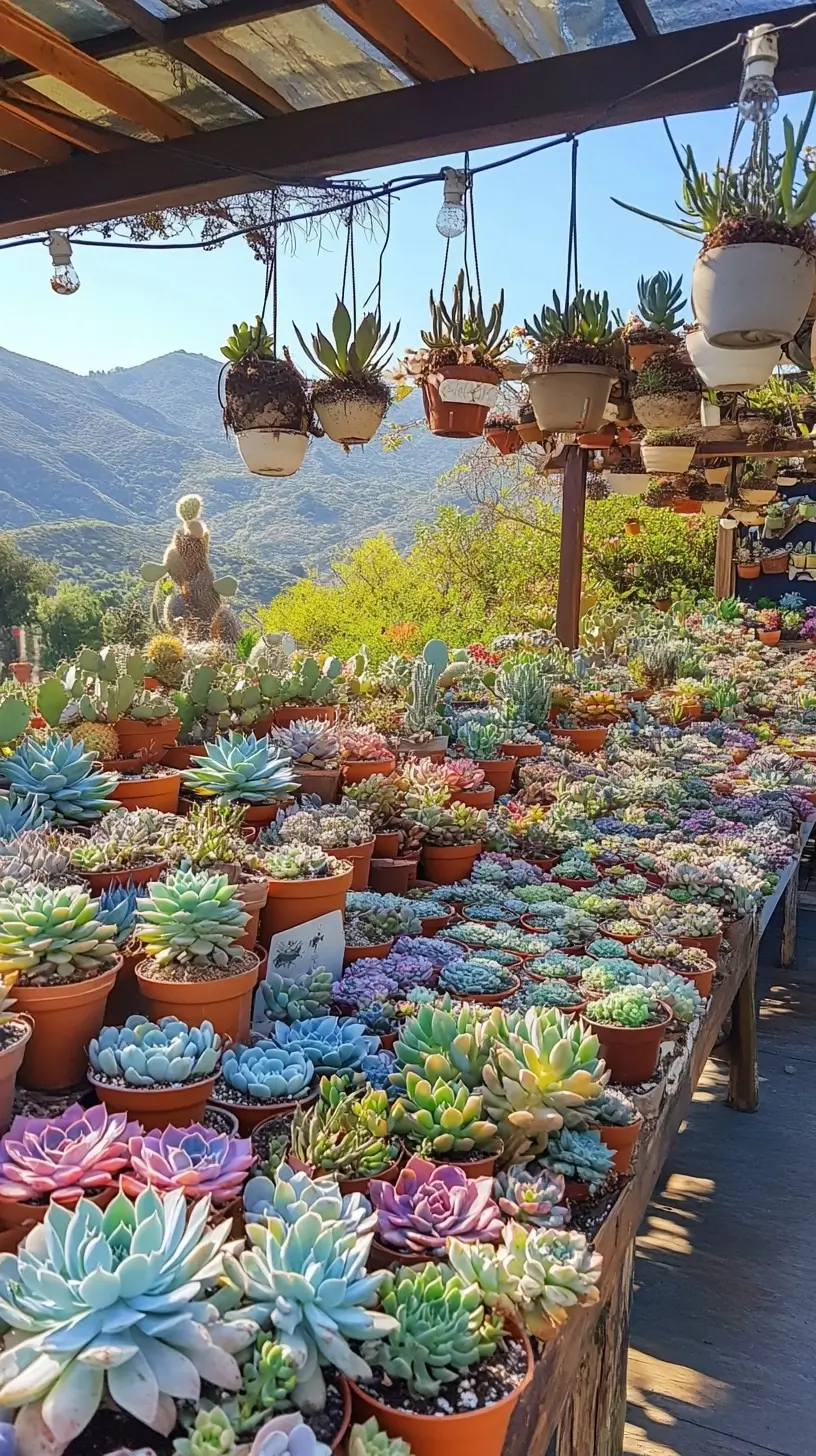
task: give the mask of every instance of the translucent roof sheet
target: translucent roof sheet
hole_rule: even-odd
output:
[[[113,15],[102,5],[93,0],[13,0],[20,8],[73,42],[85,40],[98,35],[108,34],[124,28],[124,22]]]
[[[613,44],[632,39],[632,32],[615,0],[456,0],[460,7],[495,35],[517,61],[526,62],[587,48]]]
[[[740,18],[765,11],[786,9],[801,4],[801,0],[717,0],[713,6],[710,0],[649,0],[649,7],[660,30],[666,32],[689,28],[714,22]]]

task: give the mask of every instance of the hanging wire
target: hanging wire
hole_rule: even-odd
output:
[[[270,199],[270,217],[268,226],[271,234],[271,242],[268,250],[265,268],[265,283],[261,308],[259,316],[258,333],[260,342],[261,327],[264,323],[266,311],[271,290],[273,294],[273,312],[272,345],[273,357],[277,357],[277,244],[278,243],[276,201],[274,192]]]
[[[472,177],[469,173],[469,184],[466,196],[466,204],[465,211],[467,217],[468,205],[470,212],[470,234],[473,258],[474,272],[476,279],[478,304],[479,312],[482,313],[483,301],[477,242],[475,213],[474,188]]]
[[[392,220],[392,196],[389,192],[386,201],[386,221],[383,241],[379,254],[377,276],[375,284],[362,305],[363,309],[367,309],[372,299],[376,294],[376,306],[375,313],[379,325],[382,319],[382,293],[384,258],[390,240]]]
[[[578,248],[577,225],[577,191],[578,169],[578,138],[574,137],[572,141],[571,168],[571,190],[567,253],[567,267],[564,312],[569,309],[572,297],[573,289],[577,292],[578,286]]]

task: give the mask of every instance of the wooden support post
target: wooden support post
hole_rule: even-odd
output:
[[[799,863],[786,889],[783,904],[783,920],[780,953],[780,966],[788,967],[794,962],[796,945],[799,880]]]
[[[583,543],[588,459],[587,452],[574,444],[566,448],[566,459],[563,474],[558,599],[557,603],[556,634],[565,647],[573,649],[578,646],[583,567]]]
[[[737,533],[734,528],[735,522],[720,520],[717,530],[714,581],[714,595],[718,600],[734,595],[734,566],[733,561],[735,540]]]
[[[595,1326],[573,1388],[574,1392],[560,1424],[555,1445],[555,1456],[622,1456],[627,1403],[627,1369],[635,1246],[633,1237],[625,1249],[610,1297]]]
[[[732,1007],[732,1027],[730,1041],[730,1081],[728,1105],[738,1111],[757,1112],[759,1101],[757,1063],[757,1024],[756,987],[759,938],[755,931],[746,949],[749,960],[748,969],[737,990]]]

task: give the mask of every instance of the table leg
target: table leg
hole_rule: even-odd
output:
[[[785,892],[783,903],[783,921],[780,954],[780,965],[787,968],[794,962],[796,944],[799,877],[797,864],[796,871],[792,877]]]
[[[590,1346],[584,1358],[574,1385],[575,1392],[562,1418],[554,1445],[554,1456],[622,1456],[627,1403],[627,1369],[634,1262],[634,1239],[625,1250],[614,1289],[595,1326]]]
[[[750,949],[751,963],[737,991],[732,1010],[732,1029],[730,1041],[730,1085],[728,1104],[737,1110],[755,1112],[758,1107],[756,979],[757,973],[757,945],[755,941]]]

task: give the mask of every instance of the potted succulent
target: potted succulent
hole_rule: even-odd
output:
[[[620,1174],[626,1174],[630,1171],[633,1154],[643,1126],[643,1117],[636,1109],[632,1101],[621,1092],[607,1087],[599,1097],[586,1104],[582,1110],[582,1116],[589,1116],[589,1126],[598,1130],[603,1143],[613,1152],[613,1168]]]
[[[322,1077],[317,1101],[309,1108],[299,1107],[293,1118],[287,1160],[296,1171],[305,1172],[311,1177],[327,1174],[336,1178],[342,1194],[367,1193],[371,1177],[376,1177],[385,1182],[396,1180],[400,1161],[399,1143],[392,1133],[387,1092],[383,1090],[349,1088],[345,1078],[334,1075]]]
[[[279,812],[277,822],[262,833],[259,843],[265,847],[275,843],[308,845],[330,851],[352,865],[353,873],[351,888],[361,892],[367,888],[372,857],[376,842],[370,813],[347,798],[338,805],[326,805]]]
[[[275,1021],[282,1020],[290,1022],[310,1020],[328,1012],[335,995],[336,986],[332,979],[331,973],[319,967],[302,981],[286,980],[276,972],[270,971],[265,979],[261,982],[259,1003],[256,1007],[256,1025],[261,1032],[271,1032]],[[269,1020],[267,1025],[257,1019],[261,1013]],[[276,1091],[275,1095],[284,1095]]]
[[[668,221],[621,203],[629,209],[666,225],[688,237],[704,240],[694,266],[691,295],[694,314],[710,344],[727,349],[756,348],[786,343],[795,336],[805,316],[814,290],[813,236],[811,218],[816,208],[816,178],[809,172],[801,189],[796,191],[795,175],[815,107],[812,102],[797,133],[786,117],[784,123],[785,148],[781,155],[771,156],[768,126],[759,130],[747,160],[738,167],[717,165],[713,177],[699,171],[691,147],[676,155],[683,174],[683,203],[679,205],[681,217]]]
[[[312,403],[315,414],[325,435],[348,451],[351,445],[364,445],[376,434],[391,400],[391,392],[382,375],[400,326],[383,328],[379,316],[373,313],[366,314],[355,329],[346,305],[338,297],[332,321],[332,340],[319,329],[312,336],[312,350],[307,346],[297,326],[293,325],[303,351],[324,377],[312,387]]]
[[[220,351],[228,363],[224,387],[223,413],[225,429],[233,433],[242,459],[252,473],[265,476],[291,476],[301,467],[308,446],[311,409],[305,382],[286,353],[283,359],[276,358],[274,341],[259,316],[253,326],[243,323],[234,325],[232,334]]]
[[[494,1005],[507,1000],[519,990],[520,978],[507,970],[499,963],[491,960],[489,951],[482,956],[473,956],[465,960],[449,962],[442,970],[439,977],[439,989],[459,999],[470,1000],[483,1005]]]
[[[697,444],[698,432],[693,429],[648,429],[641,443],[641,454],[646,471],[664,474],[682,474],[687,470],[694,456]]]
[[[227,876],[179,869],[168,874],[166,880],[147,884],[147,895],[138,899],[135,933],[146,954],[134,971],[146,1008],[155,1018],[175,1014],[185,1021],[206,1015],[221,1036],[245,1041],[249,1033],[252,994],[257,982],[258,956],[239,943],[249,918]]]
[[[459,802],[473,808],[491,808],[495,798],[495,787],[490,783],[486,783],[485,769],[470,758],[447,758],[443,766],[451,802]]]
[[[337,720],[337,682],[342,673],[343,664],[337,657],[326,656],[322,662],[312,656],[307,655],[294,660],[290,659],[287,669],[271,681],[272,695],[277,703],[274,714],[275,724],[279,727],[289,727],[293,721],[306,718],[328,719],[333,722]]]
[[[372,729],[355,725],[351,725],[342,728],[339,734],[339,745],[341,764],[341,775],[344,788],[350,784],[356,784],[375,775],[386,776],[394,771],[396,760],[386,738],[381,734]]]
[[[594,294],[579,288],[571,302],[562,305],[557,294],[553,293],[553,307],[545,306],[531,323],[525,320],[524,329],[535,351],[524,372],[536,419],[542,431],[595,431],[600,427],[613,385],[624,361],[620,341],[621,325],[618,317],[610,319],[608,294]]]
[[[765,645],[776,645],[780,640],[782,631],[780,611],[772,608],[767,608],[757,612],[757,639]]]
[[[761,545],[753,536],[743,536],[736,549],[736,566],[737,576],[743,579],[755,579],[760,576],[761,564]]]
[[[632,496],[645,494],[649,486],[649,478],[640,455],[639,447],[627,447],[620,460],[609,465],[602,473],[610,493]]]
[[[336,796],[340,781],[339,761],[340,749],[337,733],[328,719],[296,719],[290,726],[273,728],[270,736],[290,758],[294,776],[297,780],[302,794],[316,795],[324,804],[332,803]]]
[[[660,357],[676,349],[678,341],[676,332],[681,325],[680,313],[686,306],[686,300],[682,297],[683,285],[682,278],[675,281],[669,273],[662,271],[651,277],[640,276],[637,284],[639,316],[627,320],[623,334],[631,368],[638,372],[655,356]]]
[[[56,827],[71,827],[95,823],[104,814],[117,807],[112,795],[117,783],[117,775],[97,771],[93,755],[67,735],[49,734],[42,742],[28,735],[9,756],[0,756],[0,784],[18,797],[36,805],[42,816]]]
[[[623,986],[592,1002],[584,1014],[587,1024],[598,1039],[602,1054],[616,1081],[624,1085],[634,1085],[650,1081],[656,1071],[663,1034],[671,1019],[671,1013],[648,988],[639,986]]]
[[[413,661],[410,671],[410,684],[408,690],[409,704],[403,715],[402,735],[398,741],[399,752],[418,757],[427,757],[442,763],[448,744],[448,734],[443,731],[444,721],[441,716],[439,701],[441,676],[448,664],[449,656],[446,644],[438,639],[431,639],[424,647],[421,655]]]
[[[614,1171],[614,1154],[602,1139],[600,1133],[594,1129],[578,1130],[564,1126],[550,1135],[545,1152],[541,1155],[540,1162],[550,1173],[564,1178],[566,1197],[573,1202],[579,1202],[596,1196],[603,1192]]]
[[[422,1158],[441,1165],[456,1164],[472,1179],[491,1175],[503,1150],[496,1126],[484,1113],[482,1092],[471,1089],[458,1080],[438,1080],[433,1083],[407,1065],[404,1074],[405,1089],[393,1105],[391,1116],[393,1129],[401,1134],[408,1148],[417,1151]],[[398,1060],[413,1040],[422,1037],[425,1019],[421,1014],[407,1025],[397,1046]],[[462,1015],[450,1016],[451,1001],[447,999],[441,1003],[443,1017],[462,1022]],[[421,1008],[434,1013],[436,1007]]]
[[[255,735],[231,731],[205,746],[204,756],[196,760],[196,765],[182,772],[185,789],[191,801],[214,800],[221,804],[239,804],[245,806],[245,823],[250,824],[268,824],[275,816],[281,801],[298,788],[289,757],[283,750],[274,747],[269,734],[256,739]]]
[[[34,1017],[34,1027],[25,1049],[20,1079],[23,1084],[44,1092],[76,1086],[82,1079],[86,1065],[85,1046],[103,1023],[106,999],[114,984],[120,960],[114,945],[115,928],[98,919],[99,902],[75,884],[59,890],[38,883],[0,892],[0,975],[5,977],[11,970],[20,972],[14,991],[17,1009]]]
[[[421,861],[424,874],[436,884],[450,885],[467,876],[480,853],[487,826],[487,811],[473,809],[460,803],[453,803],[446,808],[435,806],[406,810],[406,818],[423,830]]]
[[[761,573],[766,574],[781,574],[787,572],[788,567],[789,555],[787,548],[778,545],[763,547],[760,559]]]
[[[517,416],[508,410],[492,409],[485,420],[484,435],[488,442],[503,455],[510,455],[518,452],[524,443],[518,429]]]
[[[0,1230],[17,1229],[22,1237],[24,1226],[43,1222],[51,1200],[66,1208],[74,1208],[82,1197],[104,1207],[115,1197],[120,1174],[130,1163],[129,1139],[142,1132],[138,1122],[128,1122],[126,1113],[109,1113],[102,1104],[87,1108],[75,1102],[62,1112],[43,1117],[16,1116],[9,1130],[0,1141]]]
[[[467,301],[465,295],[465,275],[462,269],[453,287],[450,310],[441,297],[438,302],[430,295],[431,329],[422,333],[423,348],[418,351],[408,351],[402,366],[403,376],[421,381],[426,416],[432,434],[450,438],[476,438],[482,434],[488,414],[496,399],[501,376],[497,363],[510,346],[509,335],[502,328],[504,293],[485,319],[481,297],[476,299],[469,287]]]
[[[241,1193],[249,1172],[256,1160],[249,1138],[242,1139],[198,1123],[184,1127],[172,1127],[135,1134],[129,1138],[129,1166],[121,1177],[121,1190],[130,1197],[138,1197],[146,1188],[154,1188],[163,1198],[175,1191],[182,1191],[188,1203],[207,1198],[215,1217],[223,1218],[242,1211]]]
[[[70,865],[87,884],[95,896],[116,885],[139,885],[158,878],[168,865],[168,847],[175,819],[165,820],[163,815],[152,810],[137,810],[131,813],[111,815],[86,838],[77,837],[65,841],[69,849]]]
[[[469,710],[459,717],[453,749],[463,757],[477,764],[497,795],[509,793],[516,764],[516,757],[504,754],[503,744],[507,731],[507,726],[495,710]]]
[[[314,1065],[301,1050],[281,1048],[268,1039],[249,1046],[240,1043],[228,1048],[222,1059],[220,1076],[212,1094],[212,1103],[236,1114],[240,1132],[247,1136],[264,1120],[293,1113],[300,1107],[311,1105],[316,1098]]]
[[[456,1237],[462,1241],[498,1244],[503,1226],[501,1211],[493,1196],[492,1178],[469,1178],[461,1167],[441,1165],[413,1154],[401,1170],[395,1184],[373,1177],[367,1193],[377,1214],[377,1225],[372,1253],[384,1268],[394,1262],[411,1265],[445,1257],[447,1237]]]
[[[352,885],[353,869],[351,863],[330,855],[321,849],[291,844],[265,851],[258,862],[268,878],[268,898],[261,916],[261,936],[263,943],[268,945],[273,935],[335,910],[344,909],[346,894]]]
[[[566,1227],[571,1212],[565,1204],[565,1180],[539,1164],[527,1166],[516,1164],[498,1174],[494,1181],[494,1196],[502,1213],[515,1223],[535,1228],[557,1229]]]
[[[633,400],[639,422],[648,430],[682,429],[689,426],[700,424],[700,409],[702,393],[699,379],[683,347],[678,345],[674,350],[648,362],[638,374],[633,389]]]
[[[0,980],[0,1134],[5,1132],[11,1120],[16,1080],[33,1027],[31,1019],[28,1015],[12,1010],[14,1003],[10,993],[17,979],[17,972],[8,972]]]

